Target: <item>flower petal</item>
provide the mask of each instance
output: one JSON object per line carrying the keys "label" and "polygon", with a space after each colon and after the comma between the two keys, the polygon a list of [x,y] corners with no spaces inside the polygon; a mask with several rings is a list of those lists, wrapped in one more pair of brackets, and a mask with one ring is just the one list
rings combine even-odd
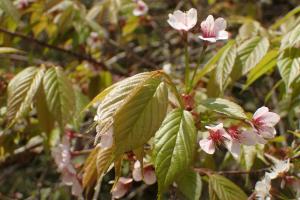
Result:
{"label": "flower petal", "polygon": [[253,116],[254,121],[255,120],[268,112],[269,112],[269,109],[266,107],[264,106],[260,108],[256,110],[256,111]]}
{"label": "flower petal", "polygon": [[201,36],[199,36],[200,39],[206,41],[210,42],[211,43],[215,43],[216,42],[216,38],[208,38]]}
{"label": "flower petal", "polygon": [[226,20],[222,18],[217,18],[214,23],[214,29],[216,33],[220,31],[224,31],[225,30],[227,25],[226,24]]}
{"label": "flower petal", "polygon": [[191,8],[188,12],[187,10],[187,23],[186,25],[188,29],[190,29],[194,27],[196,25],[197,21],[197,10],[195,8]]}
{"label": "flower petal", "polygon": [[276,129],[273,127],[265,126],[261,126],[259,129],[259,134],[263,137],[269,139],[275,138],[274,137],[276,134]]}
{"label": "flower petal", "polygon": [[157,179],[154,171],[151,166],[150,167],[146,167],[144,170],[144,181],[147,185],[151,185],[155,183]]}
{"label": "flower petal", "polygon": [[207,153],[209,154],[213,154],[215,151],[215,146],[212,140],[207,139],[203,139],[199,141],[199,144],[202,149],[203,150]]}
{"label": "flower petal", "polygon": [[253,131],[242,131],[240,135],[239,134],[239,139],[242,144],[250,146],[251,145],[255,145],[257,141],[256,140],[256,135],[257,133]]}
{"label": "flower petal", "polygon": [[280,120],[280,116],[276,113],[272,112],[268,112],[264,114],[260,117],[260,120],[264,125],[269,126],[275,126]]}
{"label": "flower petal", "polygon": [[230,151],[234,158],[237,158],[240,154],[240,143],[236,140],[228,140],[230,141],[226,141],[225,143],[228,150]]}
{"label": "flower petal", "polygon": [[218,40],[227,40],[229,36],[228,37],[228,32],[223,30],[224,31],[221,31],[217,32],[216,40],[217,39]]}

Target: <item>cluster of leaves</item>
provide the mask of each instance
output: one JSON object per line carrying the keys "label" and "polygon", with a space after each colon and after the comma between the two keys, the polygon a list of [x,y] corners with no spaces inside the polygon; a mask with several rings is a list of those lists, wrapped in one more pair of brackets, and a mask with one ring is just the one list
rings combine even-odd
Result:
{"label": "cluster of leaves", "polygon": [[[154,15],[138,17],[131,14],[134,5],[132,1],[106,0],[94,3],[75,1],[39,0],[30,2],[30,6],[18,10],[10,0],[2,0],[0,4],[1,25],[11,32],[19,31],[32,36],[30,42],[48,46],[44,49],[36,46],[26,52],[7,47],[1,47],[0,52],[3,65],[15,67],[1,69],[0,74],[10,79],[7,89],[7,96],[0,100],[0,138],[0,158],[8,160],[20,151],[17,147],[29,144],[35,139],[42,139],[44,154],[49,157],[49,147],[55,146],[60,137],[70,129],[80,135],[73,144],[75,150],[92,151],[88,156],[79,156],[74,159],[80,168],[79,173],[88,198],[100,184],[105,185],[112,176],[108,171],[114,166],[115,184],[121,176],[130,176],[132,159],[131,154],[143,164],[143,158],[147,157],[154,166],[158,182],[158,196],[163,199],[175,194],[184,199],[245,199],[253,192],[254,184],[258,177],[250,175],[243,179],[218,175],[218,170],[242,169],[247,171],[258,169],[270,164],[264,156],[266,152],[281,158],[298,158],[299,154],[299,122],[300,33],[299,18],[300,8],[296,8],[267,28],[250,17],[232,16],[229,21],[233,29],[235,24],[242,24],[235,39],[230,40],[220,50],[217,45],[212,45],[207,48],[205,58],[197,62],[201,44],[197,42],[192,43],[195,52],[191,51],[191,67],[200,64],[201,68],[196,74],[191,93],[182,95],[184,82],[181,78],[183,62],[179,56],[183,51],[181,39],[172,31],[162,34],[166,21],[159,18],[163,8],[163,16],[167,17],[167,8],[174,8],[174,1],[149,3]],[[241,156],[236,160],[228,154],[220,150],[214,158],[198,150],[197,140],[205,134],[204,126],[221,120],[228,124],[241,124],[250,117],[243,108],[254,111],[258,104],[267,104],[281,114],[280,135],[272,140],[269,145],[244,146]],[[237,14],[242,7],[247,7],[249,13],[256,10],[256,3],[248,7],[238,3],[232,8],[228,2],[218,4],[209,0],[212,12],[217,13],[228,7]],[[0,30],[0,43],[5,46],[16,46],[20,49],[26,49],[28,45],[17,38],[13,38]],[[98,130],[85,133],[95,114],[80,112],[95,105],[99,107],[97,115],[101,119],[96,125]],[[113,145],[108,148],[103,148],[98,145],[100,137],[113,127]],[[294,198],[294,193],[276,186],[276,197],[284,199]],[[172,60],[172,70],[167,73],[161,70],[139,73],[147,69],[152,69],[164,64],[169,64],[168,60]],[[16,67],[25,56],[26,66],[44,64],[39,67],[27,67],[11,79],[9,73],[16,74],[20,68]],[[97,39],[88,43],[91,32],[97,32]],[[0,78],[0,92],[4,91],[1,84],[9,81]],[[120,75],[131,77],[119,81]],[[294,164],[296,169],[300,162],[295,159]],[[185,101],[185,95],[191,98],[190,102]],[[201,1],[190,1],[197,6]],[[117,82],[111,86],[113,77]],[[60,54],[72,55],[66,58]],[[57,63],[65,68],[56,67]],[[109,190],[105,186],[102,192]],[[94,99],[89,103],[88,97]],[[196,170],[200,167],[207,170]],[[91,144],[92,137],[95,145]]]}

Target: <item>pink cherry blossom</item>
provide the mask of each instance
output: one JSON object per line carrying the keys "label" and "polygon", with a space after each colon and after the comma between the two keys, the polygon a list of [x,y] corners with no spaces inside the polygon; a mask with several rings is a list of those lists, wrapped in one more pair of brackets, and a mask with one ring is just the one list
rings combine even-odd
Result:
{"label": "pink cherry blossom", "polygon": [[115,199],[119,199],[123,197],[129,190],[131,186],[131,184],[133,180],[132,178],[120,177],[118,181],[114,187],[111,192],[112,192],[112,198]]}
{"label": "pink cherry blossom", "polygon": [[210,154],[214,154],[216,146],[225,142],[226,138],[228,140],[232,139],[230,137],[224,128],[222,123],[219,124],[213,127],[209,126],[204,126],[208,129],[209,133],[209,137],[205,139],[200,140],[199,143],[200,147],[207,153]]}
{"label": "pink cherry blossom", "polygon": [[196,9],[192,8],[186,12],[183,12],[179,10],[175,11],[173,14],[169,14],[169,18],[167,22],[170,23],[168,24],[174,28],[174,29],[179,30],[187,31],[191,29],[196,25],[197,21],[197,13]]}
{"label": "pink cherry blossom", "polygon": [[69,139],[68,137],[64,137],[62,143],[57,146],[57,147],[52,149],[52,155],[54,158],[55,162],[58,167],[58,171],[61,173],[62,177],[62,182],[68,186],[72,186],[72,194],[75,196],[82,197],[82,194],[83,190],[81,185],[77,177],[77,174],[75,169],[71,161],[70,144]]}
{"label": "pink cherry blossom", "polygon": [[156,181],[156,177],[154,169],[152,165],[148,165],[144,166],[143,170],[144,174],[144,178],[142,175],[141,166],[139,161],[136,161],[134,164],[134,168],[132,174],[133,178],[135,181],[139,181],[144,180],[144,181],[147,185],[151,185],[155,183]]}
{"label": "pink cherry blossom", "polygon": [[144,1],[140,0],[134,0],[134,1],[136,4],[136,6],[134,10],[133,11],[133,15],[138,16],[142,16],[146,14],[147,14],[147,13],[149,9],[147,5]]}
{"label": "pink cherry blossom", "polygon": [[227,140],[226,143],[226,145],[227,147],[234,157],[238,157],[240,153],[241,144],[248,145],[248,146],[257,144],[256,143],[256,134],[251,131],[243,131],[239,130],[237,126],[232,126],[228,128],[227,131],[231,138],[231,140]]}
{"label": "pink cherry blossom", "polygon": [[274,138],[274,137],[276,134],[276,130],[274,127],[280,120],[280,116],[277,114],[273,112],[269,112],[269,110],[267,107],[263,106],[264,107],[259,108],[254,114],[251,122],[255,132],[262,138],[258,138],[260,137],[256,138],[261,140],[260,141],[262,144],[264,141],[264,139],[269,139]]}
{"label": "pink cherry blossom", "polygon": [[202,21],[201,26],[202,35],[198,37],[201,39],[212,43],[213,43],[217,41],[218,40],[224,40],[228,39],[228,33],[229,32],[225,31],[226,27],[226,21],[222,18],[217,18],[215,21],[213,15],[209,15],[206,19],[205,21]]}

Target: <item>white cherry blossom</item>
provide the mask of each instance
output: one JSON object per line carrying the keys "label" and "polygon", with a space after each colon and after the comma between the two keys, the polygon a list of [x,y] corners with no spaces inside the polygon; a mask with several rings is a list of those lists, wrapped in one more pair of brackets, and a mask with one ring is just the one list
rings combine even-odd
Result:
{"label": "white cherry blossom", "polygon": [[261,200],[270,200],[271,198],[270,192],[271,186],[271,181],[270,177],[266,175],[262,180],[257,182],[255,186],[256,198],[256,199]]}
{"label": "white cherry blossom", "polygon": [[135,181],[139,181],[144,180],[144,181],[147,185],[151,185],[155,183],[157,179],[156,178],[155,172],[153,166],[151,165],[147,165],[143,167],[144,178],[142,175],[142,171],[141,166],[139,161],[136,161],[134,164],[134,168],[132,174],[133,178]]}
{"label": "white cherry blossom", "polygon": [[173,14],[169,14],[169,18],[167,22],[170,23],[168,24],[174,28],[174,29],[182,31],[188,31],[194,27],[196,25],[197,21],[197,13],[196,9],[192,8],[186,12],[183,12],[179,10],[176,10]]}
{"label": "white cherry blossom", "polygon": [[213,15],[209,15],[206,19],[205,21],[202,21],[201,26],[202,35],[199,36],[200,39],[213,43],[217,41],[218,40],[227,40],[228,38],[228,33],[229,32],[225,31],[227,24],[226,26],[226,21],[222,18],[217,18],[215,21]]}

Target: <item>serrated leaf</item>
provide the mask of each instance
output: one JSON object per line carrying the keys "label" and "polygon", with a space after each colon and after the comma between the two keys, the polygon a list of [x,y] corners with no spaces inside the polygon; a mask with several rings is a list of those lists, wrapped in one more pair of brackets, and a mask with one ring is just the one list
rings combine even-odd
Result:
{"label": "serrated leaf", "polygon": [[8,86],[8,104],[7,102],[8,107],[7,116],[9,121],[11,126],[15,121],[21,117],[29,110],[30,106],[32,103],[38,89],[43,78],[45,69],[44,68],[28,67],[15,76],[10,82]]}
{"label": "serrated leaf", "polygon": [[247,81],[243,89],[244,90],[248,88],[251,84],[263,75],[269,71],[276,66],[278,54],[278,50],[272,50],[268,52],[259,62],[250,72],[248,76]]}
{"label": "serrated leaf", "polygon": [[199,103],[207,108],[216,112],[221,113],[234,118],[245,119],[247,119],[247,117],[242,107],[235,103],[226,99],[218,98],[209,98]]}
{"label": "serrated leaf", "polygon": [[98,177],[102,176],[108,169],[112,163],[115,157],[113,156],[114,148],[100,148],[98,154],[97,153],[96,164]]}
{"label": "serrated leaf", "polygon": [[1,0],[0,3],[0,8],[6,13],[16,22],[18,22],[20,18],[19,12],[18,11],[11,0]]}
{"label": "serrated leaf", "polygon": [[238,54],[241,61],[242,67],[242,75],[244,75],[257,65],[257,64],[265,54],[266,54],[270,44],[269,45],[269,40],[265,37],[255,37],[248,40],[247,40],[240,45],[238,49]]}
{"label": "serrated leaf", "polygon": [[283,50],[290,47],[294,47],[296,44],[300,42],[300,25],[299,23],[296,27],[286,34],[284,36],[281,41],[281,44],[280,49]]}
{"label": "serrated leaf", "polygon": [[[97,143],[99,138],[102,134],[106,133],[109,128],[113,125],[114,117],[115,113],[127,102],[125,99],[132,98],[132,94],[135,89],[137,90],[143,86],[146,81],[150,79],[154,76],[159,76],[158,72],[144,72],[146,73],[141,73],[121,81],[111,86],[112,88],[104,97],[98,106],[98,110],[97,114],[98,118],[98,129],[97,134],[95,139],[95,143]],[[134,147],[137,148],[139,147]]]}
{"label": "serrated leaf", "polygon": [[89,155],[86,160],[84,164],[83,171],[82,184],[84,189],[85,188],[90,187],[94,185],[97,179],[97,168],[96,166],[97,156],[99,152],[100,149],[101,148],[96,146]]}
{"label": "serrated leaf", "polygon": [[57,122],[62,126],[69,122],[74,117],[73,115],[75,112],[76,106],[75,95],[71,83],[67,78],[60,67],[52,67],[46,71],[43,81],[44,90],[45,92],[47,105],[49,110],[53,116],[55,116]]}
{"label": "serrated leaf", "polygon": [[179,177],[176,179],[176,183],[180,192],[181,192],[186,200],[199,200],[201,195],[202,189],[202,183],[201,178],[199,174],[190,169],[181,173]]}
{"label": "serrated leaf", "polygon": [[196,129],[194,123],[193,116],[187,111],[180,109],[175,109],[168,114],[161,127],[155,136],[154,148],[155,166],[156,175],[158,180],[158,190],[161,195],[168,187],[175,180],[177,175],[183,170],[187,170],[190,165],[194,155],[196,140]]}
{"label": "serrated leaf", "polygon": [[218,175],[210,175],[209,178],[209,182],[210,192],[212,192],[213,191],[218,198],[218,199],[223,200],[247,200],[247,196],[238,186],[228,179],[222,176]]}
{"label": "serrated leaf", "polygon": [[197,74],[195,78],[194,84],[195,83],[196,83],[204,76],[211,71],[216,67],[216,64],[223,54],[226,49],[229,49],[227,48],[233,45],[231,44],[235,41],[229,41],[226,45],[219,50],[207,63]]}
{"label": "serrated leaf", "polygon": [[253,37],[257,36],[261,27],[261,24],[260,26],[259,22],[251,20],[252,21],[248,21],[241,26],[239,30],[239,35],[238,35],[242,41]]}
{"label": "serrated leaf", "polygon": [[55,122],[54,118],[50,112],[47,105],[45,93],[43,87],[43,83],[41,83],[41,87],[39,89],[37,93],[36,100],[36,104],[37,116],[39,121],[39,125],[43,131],[49,134],[50,134],[52,130],[54,127]]}
{"label": "serrated leaf", "polygon": [[237,54],[236,46],[234,41],[231,41],[227,46],[226,44],[226,48],[220,58],[217,64],[216,69],[216,80],[215,78],[216,83],[222,93],[225,88],[226,83],[231,72],[235,63],[235,61]]}
{"label": "serrated leaf", "polygon": [[168,91],[165,83],[161,82],[160,77],[153,77],[144,82],[142,86],[133,92],[126,100],[126,101],[121,108],[116,111],[114,118],[114,141],[117,147],[116,151],[121,153],[129,151],[137,148],[144,145],[155,133],[159,128],[162,122],[165,117],[167,111],[168,101]]}
{"label": "serrated leaf", "polygon": [[289,48],[285,50],[279,55],[278,61],[277,63],[280,74],[285,84],[287,89],[289,89],[291,85],[299,75],[300,73],[300,50],[295,48]]}

